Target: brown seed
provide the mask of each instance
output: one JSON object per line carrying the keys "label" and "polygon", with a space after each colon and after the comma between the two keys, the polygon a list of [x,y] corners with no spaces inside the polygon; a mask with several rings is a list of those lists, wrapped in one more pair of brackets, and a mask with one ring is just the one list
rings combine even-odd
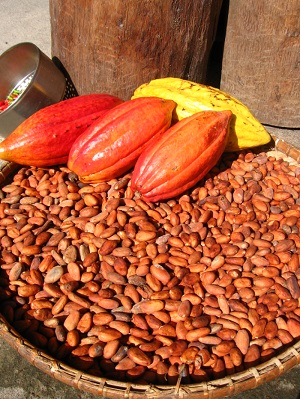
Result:
{"label": "brown seed", "polygon": [[234,341],[229,340],[227,341],[222,341],[218,344],[216,345],[214,349],[214,353],[219,355],[220,356],[224,356],[230,353],[231,349],[235,347],[235,345]]}
{"label": "brown seed", "polygon": [[133,369],[136,365],[136,363],[128,357],[126,356],[118,362],[118,363],[115,367],[116,370],[121,370],[119,371],[125,370],[129,370]]}
{"label": "brown seed", "polygon": [[78,346],[80,342],[80,338],[79,333],[77,330],[70,330],[72,331],[68,331],[66,338],[66,342],[72,347],[76,347]]}
{"label": "brown seed", "polygon": [[81,332],[82,333],[86,333],[91,329],[93,320],[93,317],[91,312],[87,312],[81,317],[77,325],[77,330]]}
{"label": "brown seed", "polygon": [[189,347],[184,351],[180,357],[180,359],[183,363],[187,364],[191,364],[195,362],[197,355],[198,357],[199,349],[196,347]]}
{"label": "brown seed", "polygon": [[[3,198],[0,202],[2,259],[0,285],[0,296],[5,300],[4,315],[42,347],[46,346],[57,359],[67,359],[70,354],[70,365],[85,371],[90,367],[98,373],[98,359],[102,372],[111,375],[113,368],[130,381],[136,378],[147,380],[147,372],[158,374],[158,381],[176,383],[178,377],[206,381],[251,367],[275,355],[283,345],[289,345],[300,336],[299,284],[298,279],[300,240],[298,236],[298,222],[300,213],[296,207],[299,196],[299,178],[295,167],[266,154],[248,153],[233,160],[232,156],[224,155],[225,173],[214,168],[214,177],[179,198],[153,204],[135,198],[129,184],[129,175],[107,183],[78,185],[66,168],[46,170],[23,168],[14,176],[13,184],[1,187]],[[138,348],[147,358],[138,353],[127,355],[129,348]],[[11,294],[17,300],[10,310]],[[210,372],[201,369],[203,364]]]}
{"label": "brown seed", "polygon": [[160,300],[147,300],[136,303],[132,308],[132,313],[134,314],[143,313],[148,314],[152,314],[155,312],[162,310],[164,307],[164,302]]}
{"label": "brown seed", "polygon": [[229,354],[230,356],[230,358],[234,366],[238,367],[242,365],[243,361],[243,355],[240,350],[239,348],[235,347],[231,349]]}
{"label": "brown seed", "polygon": [[93,317],[93,323],[98,326],[104,325],[108,325],[110,322],[114,320],[114,319],[113,315],[107,312],[99,312],[101,313],[94,314]]}
{"label": "brown seed", "polygon": [[144,366],[148,366],[151,364],[151,360],[147,354],[146,354],[140,349],[136,347],[132,347],[128,349],[127,354],[129,358],[130,359],[136,364],[138,364]]}
{"label": "brown seed", "polygon": [[155,239],[157,234],[156,231],[153,231],[141,230],[137,232],[135,238],[138,241],[150,241]]}
{"label": "brown seed", "polygon": [[113,328],[121,332],[123,336],[124,335],[128,335],[130,332],[130,327],[128,323],[124,321],[117,320],[113,320],[109,323],[109,327]]}
{"label": "brown seed", "polygon": [[171,276],[169,272],[162,266],[159,264],[154,263],[154,264],[150,266],[150,273],[162,283],[162,284],[167,285],[171,278]]}
{"label": "brown seed", "polygon": [[74,302],[79,305],[83,307],[84,308],[89,308],[91,304],[89,301],[79,296],[72,292],[71,292],[67,294],[70,301]]}
{"label": "brown seed", "polygon": [[107,327],[108,328],[106,328],[98,333],[98,339],[103,342],[109,342],[111,341],[120,339],[122,337],[122,333],[116,329]]}
{"label": "brown seed", "polygon": [[52,308],[52,314],[55,315],[59,313],[63,310],[65,306],[68,301],[68,299],[67,295],[62,295],[55,303]]}
{"label": "brown seed", "polygon": [[253,339],[263,337],[265,329],[267,324],[267,320],[264,318],[263,318],[259,320],[254,325],[252,331],[252,337]]}
{"label": "brown seed", "polygon": [[245,365],[249,366],[252,365],[256,365],[260,360],[260,350],[258,345],[253,344],[253,345],[250,346],[248,351],[245,355],[244,360]]}
{"label": "brown seed", "polygon": [[18,280],[23,270],[23,267],[21,262],[14,262],[14,263],[11,269],[10,268],[9,279],[10,281],[14,281]]}
{"label": "brown seed", "polygon": [[240,329],[237,333],[234,339],[237,347],[241,352],[245,356],[247,352],[250,344],[250,340],[249,331],[246,329]]}
{"label": "brown seed", "polygon": [[211,295],[215,295],[217,296],[224,295],[226,291],[225,290],[224,288],[216,284],[206,284],[205,287],[206,291]]}
{"label": "brown seed", "polygon": [[76,329],[77,326],[81,316],[79,311],[75,310],[71,312],[70,313],[67,317],[64,322],[64,327],[69,331]]}
{"label": "brown seed", "polygon": [[18,287],[18,295],[21,297],[28,297],[36,295],[40,290],[42,288],[38,285],[36,284],[32,284],[30,285],[25,285]]}
{"label": "brown seed", "polygon": [[200,338],[205,337],[210,334],[210,328],[208,327],[201,327],[203,328],[199,328],[192,330],[188,331],[186,335],[186,340],[190,342],[192,342],[196,341]]}
{"label": "brown seed", "polygon": [[287,325],[289,333],[294,337],[292,338],[298,338],[300,335],[300,323],[299,321],[292,318],[291,318],[287,320]]}
{"label": "brown seed", "polygon": [[117,340],[112,340],[108,342],[103,346],[103,343],[99,341],[98,340],[97,346],[92,349],[91,347],[90,349],[91,351],[95,352],[95,348],[100,354],[101,352],[101,345],[102,347],[103,357],[106,359],[111,359],[116,353],[120,345],[120,344],[119,340],[115,339]]}
{"label": "brown seed", "polygon": [[291,275],[286,281],[287,288],[291,294],[292,298],[297,299],[300,297],[300,289],[298,281],[295,275]]}
{"label": "brown seed", "polygon": [[284,329],[278,329],[277,331],[277,335],[280,340],[281,341],[283,345],[287,345],[292,343],[294,339],[294,338],[290,332]]}
{"label": "brown seed", "polygon": [[41,253],[41,247],[38,245],[29,245],[27,246],[23,246],[21,253],[28,256],[37,255]]}

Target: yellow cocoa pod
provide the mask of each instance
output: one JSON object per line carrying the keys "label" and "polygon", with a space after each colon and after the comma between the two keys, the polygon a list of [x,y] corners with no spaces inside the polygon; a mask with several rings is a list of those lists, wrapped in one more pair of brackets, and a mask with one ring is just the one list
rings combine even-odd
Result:
{"label": "yellow cocoa pod", "polygon": [[140,86],[134,91],[133,98],[154,96],[175,101],[177,105],[174,112],[174,121],[185,118],[200,111],[209,110],[219,111],[230,110],[233,114],[230,124],[228,141],[226,146],[225,151],[230,152],[251,148],[267,144],[271,141],[271,136],[260,122],[256,119],[248,108],[241,102],[230,95],[216,88],[178,78],[170,77],[153,80]]}

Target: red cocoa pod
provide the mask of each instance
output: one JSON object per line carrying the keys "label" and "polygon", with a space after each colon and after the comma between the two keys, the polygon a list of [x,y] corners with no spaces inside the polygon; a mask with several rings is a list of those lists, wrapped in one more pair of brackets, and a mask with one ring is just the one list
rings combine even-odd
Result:
{"label": "red cocoa pod", "polygon": [[68,158],[69,152],[74,142],[89,126],[99,119],[110,109],[123,102],[122,100],[114,96],[103,94],[89,94],[75,97],[46,107],[38,111],[28,118],[15,129],[5,140],[0,143],[0,149],[1,159],[18,163],[22,165],[41,166],[47,166],[66,163]]}
{"label": "red cocoa pod", "polygon": [[117,106],[108,112],[98,121],[85,131],[74,143],[70,151],[68,162],[68,166],[72,171],[76,173],[83,182],[98,182],[110,180],[124,173],[134,166],[137,159],[151,139],[155,139],[158,135],[166,131],[169,127],[171,123],[173,110],[176,104],[171,100],[165,100],[155,97],[149,98],[145,97],[127,101]]}
{"label": "red cocoa pod", "polygon": [[153,202],[177,196],[201,180],[217,162],[221,156],[225,148],[227,140],[229,123],[232,115],[231,111],[213,112],[215,111],[203,111],[183,119],[175,124],[156,140],[149,144],[137,160],[132,177],[132,189],[139,192],[145,200]]}

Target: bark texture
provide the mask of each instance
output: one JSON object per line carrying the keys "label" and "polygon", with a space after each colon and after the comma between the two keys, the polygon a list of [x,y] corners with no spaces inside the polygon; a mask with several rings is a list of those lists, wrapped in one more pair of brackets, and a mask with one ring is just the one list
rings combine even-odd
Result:
{"label": "bark texture", "polygon": [[125,0],[50,0],[50,8],[52,43],[52,56],[59,59],[71,77],[79,94],[105,92],[129,99],[136,87],[152,79],[169,76],[174,76],[192,80],[201,83],[205,83],[208,58],[215,35],[222,2],[222,0]]}
{"label": "bark texture", "polygon": [[300,6],[300,0],[283,1],[279,0],[235,0],[230,2],[223,58],[221,82],[221,89],[228,92],[246,104],[262,123],[280,127],[300,128]]}

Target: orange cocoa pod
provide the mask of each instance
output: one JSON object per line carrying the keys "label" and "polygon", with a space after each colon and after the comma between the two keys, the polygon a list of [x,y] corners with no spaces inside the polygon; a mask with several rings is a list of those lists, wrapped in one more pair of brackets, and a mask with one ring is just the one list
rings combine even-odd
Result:
{"label": "orange cocoa pod", "polygon": [[153,202],[174,197],[180,194],[201,180],[218,161],[222,154],[225,148],[228,136],[228,127],[232,115],[231,111],[223,111],[219,112],[209,111],[203,111],[183,119],[175,124],[156,140],[152,141],[146,148],[137,160],[132,177],[132,189],[139,192],[144,200]]}
{"label": "orange cocoa pod", "polygon": [[0,149],[1,159],[18,163],[22,165],[39,166],[47,166],[66,163],[67,161],[70,149],[75,140],[93,123],[98,119],[102,118],[106,111],[123,102],[122,100],[114,96],[103,94],[92,94],[75,97],[46,107],[36,112],[19,125],[5,140],[0,143]]}
{"label": "orange cocoa pod", "polygon": [[146,97],[124,102],[110,110],[98,121],[92,125],[75,141],[70,151],[68,162],[68,167],[79,176],[81,181],[92,183],[110,180],[121,175],[133,167],[137,159],[152,138],[154,139],[169,128],[172,118],[172,113],[176,105],[172,100],[165,100],[155,97],[148,98]]}

